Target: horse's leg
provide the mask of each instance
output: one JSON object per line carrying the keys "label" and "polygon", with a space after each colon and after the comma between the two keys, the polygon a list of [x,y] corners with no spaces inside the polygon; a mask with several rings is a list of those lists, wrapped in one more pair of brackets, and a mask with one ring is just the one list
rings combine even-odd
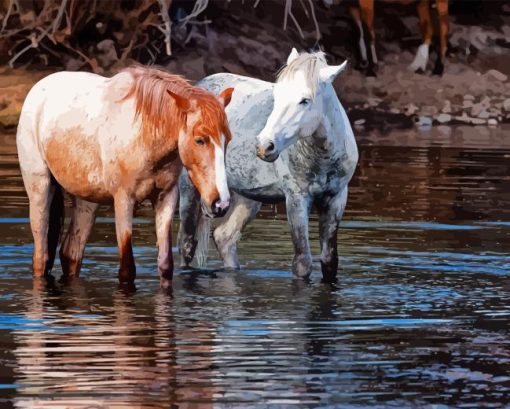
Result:
{"label": "horse's leg", "polygon": [[292,237],[295,253],[292,266],[294,275],[299,277],[306,278],[310,275],[312,268],[312,258],[309,244],[308,231],[308,221],[310,209],[310,200],[309,196],[291,195],[286,196],[286,205],[287,215]]}
{"label": "horse's leg", "polygon": [[221,224],[216,227],[213,233],[214,242],[226,268],[240,269],[240,265],[237,252],[237,242],[240,238],[241,233],[248,222],[254,218],[261,207],[261,203],[244,197],[235,193],[232,197],[232,204],[227,214],[223,219]]}
{"label": "horse's leg", "polygon": [[426,70],[429,57],[429,50],[433,35],[433,26],[430,13],[430,0],[419,0],[418,6],[417,6],[419,21],[422,37],[422,43],[418,49],[414,60],[409,67],[412,70],[416,72],[422,72]]}
{"label": "horse's leg", "polygon": [[133,255],[132,244],[132,224],[134,205],[135,200],[124,191],[119,190],[114,197],[116,233],[119,251],[120,261],[120,265],[118,274],[119,282],[124,283],[133,283],[136,276],[136,269]]}
{"label": "horse's leg", "polygon": [[359,67],[362,69],[366,69],[368,66],[368,60],[367,51],[365,43],[363,23],[361,18],[360,9],[354,6],[350,8],[350,12],[358,30],[359,43],[358,43],[360,55],[360,59]]}
{"label": "horse's leg", "polygon": [[338,226],[342,218],[346,206],[348,190],[346,186],[341,192],[325,201],[318,203],[319,217],[319,227],[321,251],[321,267],[324,281],[331,281],[335,279],[337,273],[338,263],[337,240],[337,234]]}
{"label": "horse's leg", "polygon": [[434,75],[442,75],[444,71],[444,63],[446,55],[449,25],[448,0],[436,0],[436,7],[438,15],[439,25],[439,49],[438,56],[433,72]]}
{"label": "horse's leg", "polygon": [[200,196],[197,190],[192,184],[186,171],[183,171],[180,178],[179,183],[180,198],[179,209],[180,225],[178,235],[179,251],[181,255],[181,266],[186,267],[190,265],[194,256],[197,244],[196,235],[196,231],[198,227],[200,212]]}
{"label": "horse's leg", "polygon": [[361,18],[366,27],[367,27],[369,44],[370,49],[371,57],[367,72],[367,76],[375,76],[378,66],[378,60],[375,47],[375,41],[374,16],[374,0],[359,0],[361,14]]}
{"label": "horse's leg", "polygon": [[51,269],[48,251],[48,239],[50,211],[50,206],[53,198],[54,192],[49,171],[46,168],[44,172],[28,174],[24,172],[23,177],[29,201],[30,224],[34,240],[33,265],[33,274],[36,278],[48,275]]}
{"label": "horse's leg", "polygon": [[74,197],[73,198],[73,212],[68,230],[60,249],[60,258],[63,272],[65,275],[78,276],[81,268],[84,249],[94,223],[96,211],[99,205]]}
{"label": "horse's leg", "polygon": [[34,241],[33,264],[33,274],[37,277],[46,276],[51,273],[62,227],[64,212],[64,206],[63,191],[51,174],[43,156],[39,149],[38,139],[34,133],[32,111],[36,108],[32,107],[29,112],[22,111],[19,122],[16,139],[19,162],[25,187],[29,200],[30,223]]}
{"label": "horse's leg", "polygon": [[173,275],[173,271],[174,265],[172,251],[172,234],[171,227],[179,192],[178,184],[175,184],[170,191],[162,191],[154,201],[156,230],[158,251],[158,269],[161,287],[165,288],[170,286]]}

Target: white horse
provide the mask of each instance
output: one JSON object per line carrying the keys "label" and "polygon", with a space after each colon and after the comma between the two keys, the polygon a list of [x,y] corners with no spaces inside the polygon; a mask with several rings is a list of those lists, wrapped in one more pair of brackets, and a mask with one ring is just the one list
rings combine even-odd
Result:
{"label": "white horse", "polygon": [[[292,270],[297,277],[308,277],[313,268],[308,236],[308,218],[312,205],[316,206],[319,216],[322,273],[325,280],[335,279],[338,265],[337,246],[337,229],[346,205],[349,182],[356,168],[358,153],[354,135],[345,111],[340,103],[331,83],[345,67],[346,62],[338,66],[328,66],[322,53],[299,53],[293,49],[275,84],[232,74],[217,74],[208,77],[196,84],[212,92],[226,86],[235,87],[236,91],[226,113],[234,136],[227,149],[227,182],[233,194],[231,208],[215,228],[213,234],[214,241],[226,268],[240,268],[236,244],[243,228],[257,213],[262,203],[286,202],[287,214],[295,250]],[[187,173],[182,173],[180,181],[180,218],[179,242],[183,265],[190,265],[196,251],[199,263],[203,265],[207,254],[210,221],[200,216],[199,195],[190,182]]]}

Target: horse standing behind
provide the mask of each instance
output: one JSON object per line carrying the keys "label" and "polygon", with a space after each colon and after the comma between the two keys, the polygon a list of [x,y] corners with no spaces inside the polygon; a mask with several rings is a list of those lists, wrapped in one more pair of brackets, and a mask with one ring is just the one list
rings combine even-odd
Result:
{"label": "horse standing behind", "polygon": [[[357,147],[349,121],[332,85],[333,81],[346,65],[328,66],[322,53],[298,53],[293,49],[275,84],[232,74],[218,74],[207,77],[197,84],[213,92],[225,86],[235,87],[236,93],[226,112],[234,137],[227,154],[227,176],[229,188],[234,192],[231,208],[213,232],[213,239],[226,267],[239,268],[236,244],[245,225],[256,215],[262,203],[274,203],[285,201],[295,252],[292,268],[295,276],[308,277],[313,267],[308,236],[308,218],[312,205],[316,205],[319,215],[322,272],[325,279],[332,280],[336,275],[338,265],[337,244],[337,229],[345,208],[347,199],[347,185],[353,175],[358,159]],[[209,220],[200,217],[199,196],[184,171],[180,181],[181,193],[179,243],[183,264],[190,265],[196,251],[200,265],[205,261],[209,239]]]}
{"label": "horse standing behind", "polygon": [[[374,0],[356,0],[357,6],[351,6],[350,11],[358,29],[359,33],[359,48],[361,60],[360,64],[361,68],[366,69],[367,74],[374,76],[377,69],[378,61],[375,44],[376,40],[376,36],[374,26]],[[415,58],[409,67],[414,71],[420,71],[425,72],[429,57],[429,50],[434,34],[434,26],[432,20],[430,11],[431,5],[431,0],[417,0],[417,6],[419,21],[422,37],[422,42],[417,51]],[[433,75],[442,75],[444,68],[444,62],[447,48],[449,19],[448,10],[448,0],[435,0],[435,7],[438,15],[439,25],[439,50],[437,54],[437,59],[433,69]],[[416,0],[382,0],[378,3],[397,3],[408,4]],[[368,32],[368,40],[365,44],[365,39],[363,26],[364,24]],[[369,45],[370,55],[368,54],[366,43]]]}
{"label": "horse standing behind", "polygon": [[116,232],[120,256],[119,282],[134,282],[136,272],[132,249],[132,220],[135,204],[149,198],[154,205],[158,246],[158,269],[163,287],[169,285],[173,272],[173,261],[171,249],[171,225],[178,194],[177,180],[183,165],[187,168],[192,181],[200,193],[205,211],[210,216],[224,215],[230,199],[225,176],[224,151],[231,137],[224,108],[229,103],[233,88],[225,89],[218,98],[203,89],[194,87],[180,77],[150,68],[132,67],[108,79],[94,74],[79,72],[62,72],[53,74],[39,81],[30,91],[23,105],[17,133],[17,146],[21,170],[30,205],[30,220],[34,241],[33,272],[35,276],[48,275],[52,269],[64,214],[62,188],[71,195],[74,207],[70,225],[59,252],[64,274],[79,275],[85,245],[93,224],[99,203],[114,203]]}

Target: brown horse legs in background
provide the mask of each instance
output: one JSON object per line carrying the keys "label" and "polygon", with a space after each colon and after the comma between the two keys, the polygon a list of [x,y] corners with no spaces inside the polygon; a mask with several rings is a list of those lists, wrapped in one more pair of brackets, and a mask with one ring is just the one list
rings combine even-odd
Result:
{"label": "brown horse legs in background", "polygon": [[[367,75],[374,76],[377,69],[378,61],[375,45],[374,14],[374,0],[359,0],[359,8],[351,6],[350,11],[353,18],[359,31],[359,47],[361,60],[360,65],[362,69],[366,70]],[[430,6],[431,0],[419,0],[417,6],[419,20],[422,37],[422,43],[418,49],[416,56],[410,67],[414,71],[425,71],[429,56],[429,50],[434,33],[434,28],[430,11]],[[442,75],[444,68],[444,61],[447,47],[448,27],[448,0],[435,0],[436,9],[438,14],[439,24],[439,49],[438,56],[433,70],[433,74],[438,75]],[[413,0],[382,0],[387,3],[409,3]],[[365,42],[363,24],[366,28],[368,33],[368,41]],[[370,47],[367,51],[367,43]]]}

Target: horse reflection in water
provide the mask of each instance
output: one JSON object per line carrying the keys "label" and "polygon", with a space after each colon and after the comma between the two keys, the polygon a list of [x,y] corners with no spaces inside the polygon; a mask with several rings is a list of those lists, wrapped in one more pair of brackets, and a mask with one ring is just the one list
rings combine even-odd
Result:
{"label": "horse reflection in water", "polygon": [[[147,309],[145,305],[140,306],[132,294],[121,291],[115,293],[108,313],[99,315],[89,312],[94,309],[86,300],[103,299],[102,307],[109,302],[110,294],[90,293],[101,290],[88,289],[78,278],[63,288],[48,285],[44,279],[34,279],[32,293],[28,297],[26,319],[41,323],[49,329],[36,328],[19,331],[14,335],[17,347],[14,351],[18,364],[15,368],[17,381],[20,386],[13,405],[19,408],[65,408],[88,407],[94,408],[127,407],[156,408],[185,403],[190,407],[198,401],[203,408],[212,407],[213,396],[221,391],[210,382],[214,378],[213,363],[213,348],[216,332],[209,322],[195,321],[192,328],[177,328],[173,311],[172,300],[167,293],[161,292],[154,296],[153,311],[143,311],[144,318],[140,318],[140,309]],[[189,340],[176,345],[176,332],[180,339]]]}

